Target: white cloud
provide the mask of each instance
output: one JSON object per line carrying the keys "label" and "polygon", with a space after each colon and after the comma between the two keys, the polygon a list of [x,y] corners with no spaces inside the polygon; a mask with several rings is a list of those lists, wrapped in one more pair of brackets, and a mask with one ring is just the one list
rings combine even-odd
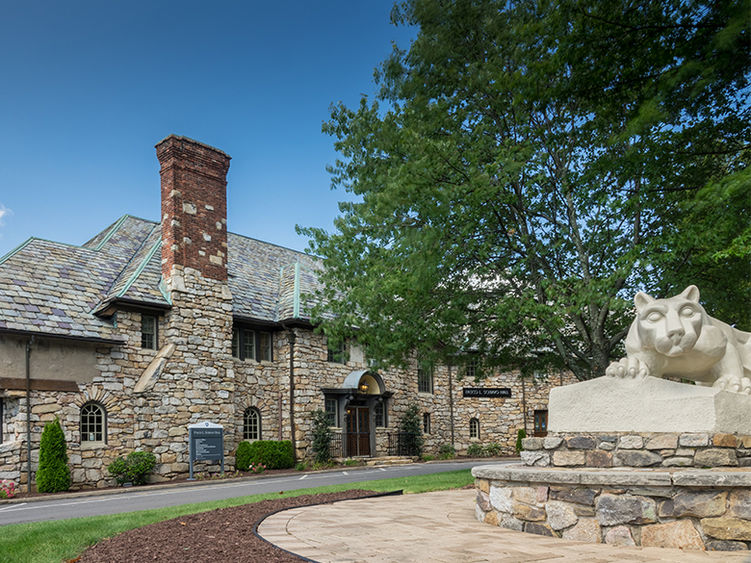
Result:
{"label": "white cloud", "polygon": [[6,208],[3,204],[0,203],[0,226],[1,228],[4,224],[3,219],[8,216],[12,214],[12,210],[10,208]]}

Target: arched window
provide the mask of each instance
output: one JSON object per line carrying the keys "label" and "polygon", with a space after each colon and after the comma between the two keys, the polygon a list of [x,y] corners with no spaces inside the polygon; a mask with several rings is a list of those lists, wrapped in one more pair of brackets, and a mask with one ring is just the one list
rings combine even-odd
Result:
{"label": "arched window", "polygon": [[244,411],[243,424],[243,439],[251,441],[261,439],[261,420],[260,411],[254,407],[249,407]]}
{"label": "arched window", "polygon": [[80,422],[81,442],[102,442],[106,443],[106,411],[100,404],[93,402],[87,402],[81,407],[80,414]]}
{"label": "arched window", "polygon": [[480,426],[479,419],[475,418],[470,418],[469,428],[470,438],[479,438]]}

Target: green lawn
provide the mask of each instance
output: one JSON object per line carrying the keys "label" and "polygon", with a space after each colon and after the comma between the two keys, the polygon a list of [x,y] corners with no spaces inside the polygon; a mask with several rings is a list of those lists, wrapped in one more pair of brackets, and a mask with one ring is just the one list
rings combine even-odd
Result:
{"label": "green lawn", "polygon": [[219,501],[183,505],[174,507],[113,515],[70,519],[58,521],[10,525],[0,528],[0,563],[42,562],[59,563],[64,560],[75,558],[87,547],[101,540],[130,529],[183,515],[250,503],[272,498],[299,496],[305,494],[326,493],[354,489],[365,489],[384,492],[402,489],[407,493],[416,493],[457,488],[473,482],[469,469],[430,475],[362,482],[284,492],[240,497]]}

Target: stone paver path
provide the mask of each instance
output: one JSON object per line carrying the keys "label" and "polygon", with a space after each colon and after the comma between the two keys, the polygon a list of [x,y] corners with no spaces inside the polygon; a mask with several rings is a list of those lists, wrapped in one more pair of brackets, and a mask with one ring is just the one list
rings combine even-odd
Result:
{"label": "stone paver path", "polygon": [[267,540],[287,550],[320,562],[444,562],[448,563],[491,562],[675,562],[686,563],[715,561],[732,562],[751,561],[749,552],[707,552],[657,548],[616,547],[583,543],[522,533],[479,523],[474,516],[474,490],[454,490],[439,492],[339,502],[335,504],[292,509],[270,516],[259,527],[259,533]]}

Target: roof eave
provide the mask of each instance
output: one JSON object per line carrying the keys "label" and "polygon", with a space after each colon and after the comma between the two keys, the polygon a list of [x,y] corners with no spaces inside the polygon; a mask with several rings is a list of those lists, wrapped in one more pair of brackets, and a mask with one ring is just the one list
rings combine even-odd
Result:
{"label": "roof eave", "polygon": [[92,337],[60,334],[37,331],[30,331],[15,329],[0,329],[0,334],[4,335],[7,334],[15,336],[30,337],[34,337],[46,339],[73,341],[92,343],[114,345],[121,345],[126,343],[125,338],[119,339],[99,337]]}
{"label": "roof eave", "polygon": [[170,304],[162,303],[146,302],[130,298],[114,297],[101,303],[92,313],[99,317],[110,317],[118,310],[143,311],[162,313],[172,308]]}

